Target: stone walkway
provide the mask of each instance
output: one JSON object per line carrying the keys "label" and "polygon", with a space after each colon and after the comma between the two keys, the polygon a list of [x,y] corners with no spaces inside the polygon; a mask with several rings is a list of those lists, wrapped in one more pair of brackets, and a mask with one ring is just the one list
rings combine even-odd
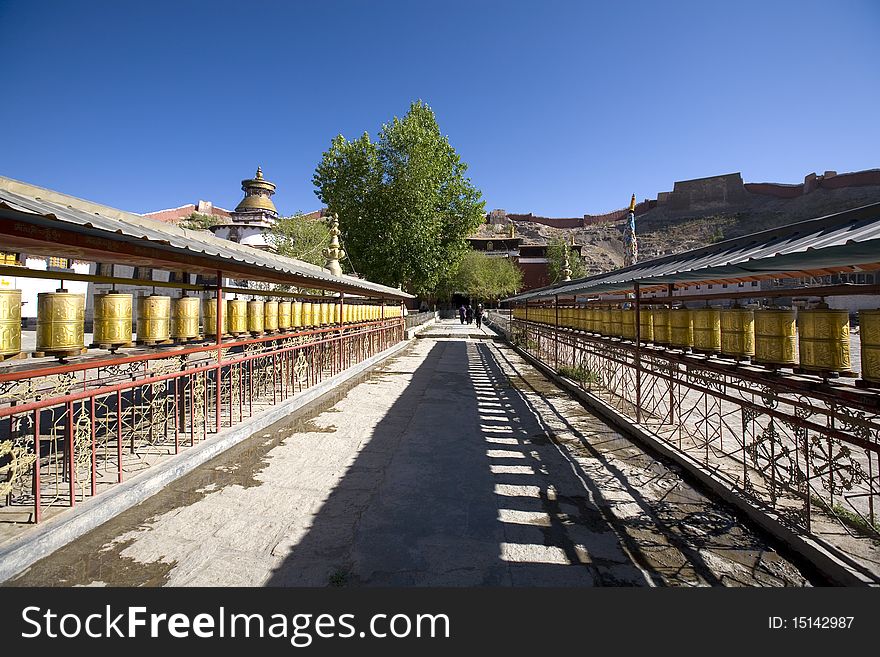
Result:
{"label": "stone walkway", "polygon": [[142,503],[38,563],[6,585],[381,586],[806,585],[807,578],[727,509],[693,489],[672,467],[658,462],[585,411],[500,342],[474,337],[456,322],[442,321],[398,355],[324,399],[223,454]]}

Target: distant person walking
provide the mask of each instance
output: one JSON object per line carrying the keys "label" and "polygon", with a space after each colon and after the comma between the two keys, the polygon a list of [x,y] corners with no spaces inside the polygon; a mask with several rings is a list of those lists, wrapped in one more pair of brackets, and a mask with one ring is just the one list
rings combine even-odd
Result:
{"label": "distant person walking", "polygon": [[464,305],[462,304],[458,310],[459,314],[460,322],[462,325],[465,324],[466,316],[466,309]]}
{"label": "distant person walking", "polygon": [[468,325],[472,324],[473,320],[473,315],[474,313],[473,308],[469,303],[466,309],[466,320]]}
{"label": "distant person walking", "polygon": [[475,317],[477,328],[481,328],[483,316],[483,308],[482,304],[478,304],[475,313]]}

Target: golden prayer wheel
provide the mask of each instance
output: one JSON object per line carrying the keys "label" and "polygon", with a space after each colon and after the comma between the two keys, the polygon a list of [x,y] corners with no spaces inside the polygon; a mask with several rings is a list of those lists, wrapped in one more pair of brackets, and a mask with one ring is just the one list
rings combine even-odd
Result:
{"label": "golden prayer wheel", "polygon": [[265,328],[264,301],[260,300],[252,300],[247,302],[247,328],[250,333],[255,334],[262,334]]}
{"label": "golden prayer wheel", "polygon": [[859,311],[859,325],[861,352],[861,378],[865,381],[876,384],[880,384],[880,309]]}
{"label": "golden prayer wheel", "polygon": [[646,342],[654,342],[654,311],[652,309],[640,308],[640,340]]}
{"label": "golden prayer wheel", "polygon": [[754,311],[740,308],[731,308],[720,311],[721,335],[721,353],[739,359],[750,358],[755,355],[755,342]]}
{"label": "golden prayer wheel", "polygon": [[331,322],[333,325],[337,325],[341,323],[341,313],[338,301],[331,303]]}
{"label": "golden prayer wheel", "polygon": [[121,345],[130,344],[132,340],[133,298],[131,294],[117,293],[94,294],[93,344],[98,345],[103,345],[113,349]]}
{"label": "golden prayer wheel", "polygon": [[800,365],[801,369],[822,372],[850,372],[851,366],[849,332],[849,314],[847,310],[830,309],[825,306],[815,309],[801,310],[797,317]]}
{"label": "golden prayer wheel", "polygon": [[288,301],[282,301],[278,303],[278,328],[283,331],[287,331],[293,326],[292,309],[292,302]]}
{"label": "golden prayer wheel", "polygon": [[699,351],[716,353],[721,351],[721,331],[720,310],[711,308],[701,308],[690,311],[693,324],[693,343],[694,349]]}
{"label": "golden prayer wheel", "polygon": [[291,312],[292,327],[295,329],[304,327],[303,314],[303,302],[299,301],[292,302]]}
{"label": "golden prayer wheel", "polygon": [[610,335],[616,337],[622,337],[622,310],[618,308],[611,309],[611,331]]}
{"label": "golden prayer wheel", "polygon": [[626,309],[621,311],[621,337],[631,340],[635,340],[636,336],[635,323],[635,309]]}
{"label": "golden prayer wheel", "polygon": [[754,362],[775,365],[793,366],[797,363],[796,336],[796,314],[794,310],[766,309],[754,311],[755,353]]}
{"label": "golden prayer wheel", "polygon": [[598,332],[597,326],[598,322],[598,311],[593,308],[587,308],[586,312],[587,316],[586,324],[588,332],[594,333]]}
{"label": "golden prayer wheel", "polygon": [[310,302],[302,302],[302,327],[309,328],[313,326],[313,304]]}
{"label": "golden prayer wheel", "polygon": [[610,308],[604,308],[599,311],[600,315],[600,325],[598,328],[598,332],[604,336],[608,336],[612,335],[612,312]]}
{"label": "golden prayer wheel", "polygon": [[266,301],[264,304],[264,328],[266,332],[277,332],[279,328],[279,303],[276,301]]}
{"label": "golden prayer wheel", "polygon": [[350,304],[343,304],[342,311],[342,320],[344,324],[348,324],[350,321]]}
{"label": "golden prayer wheel", "polygon": [[[202,300],[202,311],[204,318],[204,334],[207,336],[216,336],[217,330],[217,317],[216,315],[217,301],[216,297]],[[224,311],[221,318],[222,325],[220,334],[224,335],[228,333],[228,322],[229,318],[228,305],[228,301],[224,301],[222,307]]]}
{"label": "golden prayer wheel", "polygon": [[322,302],[320,305],[321,309],[320,311],[321,315],[320,314],[321,319],[320,322],[322,326],[327,326],[330,322],[330,304],[326,302]]}
{"label": "golden prayer wheel", "polygon": [[669,344],[674,347],[685,349],[690,348],[694,346],[694,326],[691,311],[685,308],[676,308],[669,311]]}
{"label": "golden prayer wheel", "polygon": [[234,299],[228,301],[228,330],[230,334],[237,335],[248,333],[248,310],[247,301],[242,299]]}
{"label": "golden prayer wheel", "polygon": [[670,344],[670,329],[669,318],[670,310],[666,308],[652,309],[653,323],[653,343],[661,345],[666,345]]}
{"label": "golden prayer wheel", "polygon": [[200,301],[198,297],[192,296],[183,296],[172,301],[172,312],[171,335],[176,339],[189,339],[199,337],[199,309]]}
{"label": "golden prayer wheel", "polygon": [[68,293],[65,289],[54,292],[38,293],[36,351],[61,358],[82,353],[84,346],[85,295]]}
{"label": "golden prayer wheel", "polygon": [[21,351],[21,290],[0,290],[0,356],[18,355]]}
{"label": "golden prayer wheel", "polygon": [[137,304],[137,338],[139,342],[151,343],[169,341],[171,324],[171,296],[153,295],[138,297]]}

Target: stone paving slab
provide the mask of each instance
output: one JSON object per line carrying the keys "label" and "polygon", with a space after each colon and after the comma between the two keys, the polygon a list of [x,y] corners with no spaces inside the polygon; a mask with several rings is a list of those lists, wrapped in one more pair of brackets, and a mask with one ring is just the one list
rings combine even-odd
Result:
{"label": "stone paving slab", "polygon": [[686,483],[675,468],[659,462],[585,410],[503,344],[471,337],[472,329],[447,321],[429,329],[444,335],[459,330],[460,338],[418,339],[340,396],[314,403],[205,464],[170,487],[39,562],[7,585],[336,586],[708,586],[804,586],[809,578],[727,508]]}

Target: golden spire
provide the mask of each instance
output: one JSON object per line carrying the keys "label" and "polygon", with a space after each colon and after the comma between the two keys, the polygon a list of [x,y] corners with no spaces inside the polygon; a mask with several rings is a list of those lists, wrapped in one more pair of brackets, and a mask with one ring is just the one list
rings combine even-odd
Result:
{"label": "golden spire", "polygon": [[242,190],[246,194],[236,208],[234,212],[249,212],[263,210],[277,214],[277,210],[271,200],[271,196],[275,193],[275,184],[263,178],[262,168],[258,166],[255,177],[251,179],[242,180]]}
{"label": "golden spire", "polygon": [[630,212],[634,212],[635,211],[636,203],[636,198],[635,194],[633,194],[631,199],[630,208],[629,207]]}
{"label": "golden spire", "polygon": [[338,276],[342,276],[342,270],[338,260],[345,258],[346,254],[344,250],[340,248],[339,235],[340,235],[338,215],[334,213],[331,215],[330,228],[331,241],[329,247],[323,250],[323,255],[327,260],[324,268],[328,270],[332,275]]}

